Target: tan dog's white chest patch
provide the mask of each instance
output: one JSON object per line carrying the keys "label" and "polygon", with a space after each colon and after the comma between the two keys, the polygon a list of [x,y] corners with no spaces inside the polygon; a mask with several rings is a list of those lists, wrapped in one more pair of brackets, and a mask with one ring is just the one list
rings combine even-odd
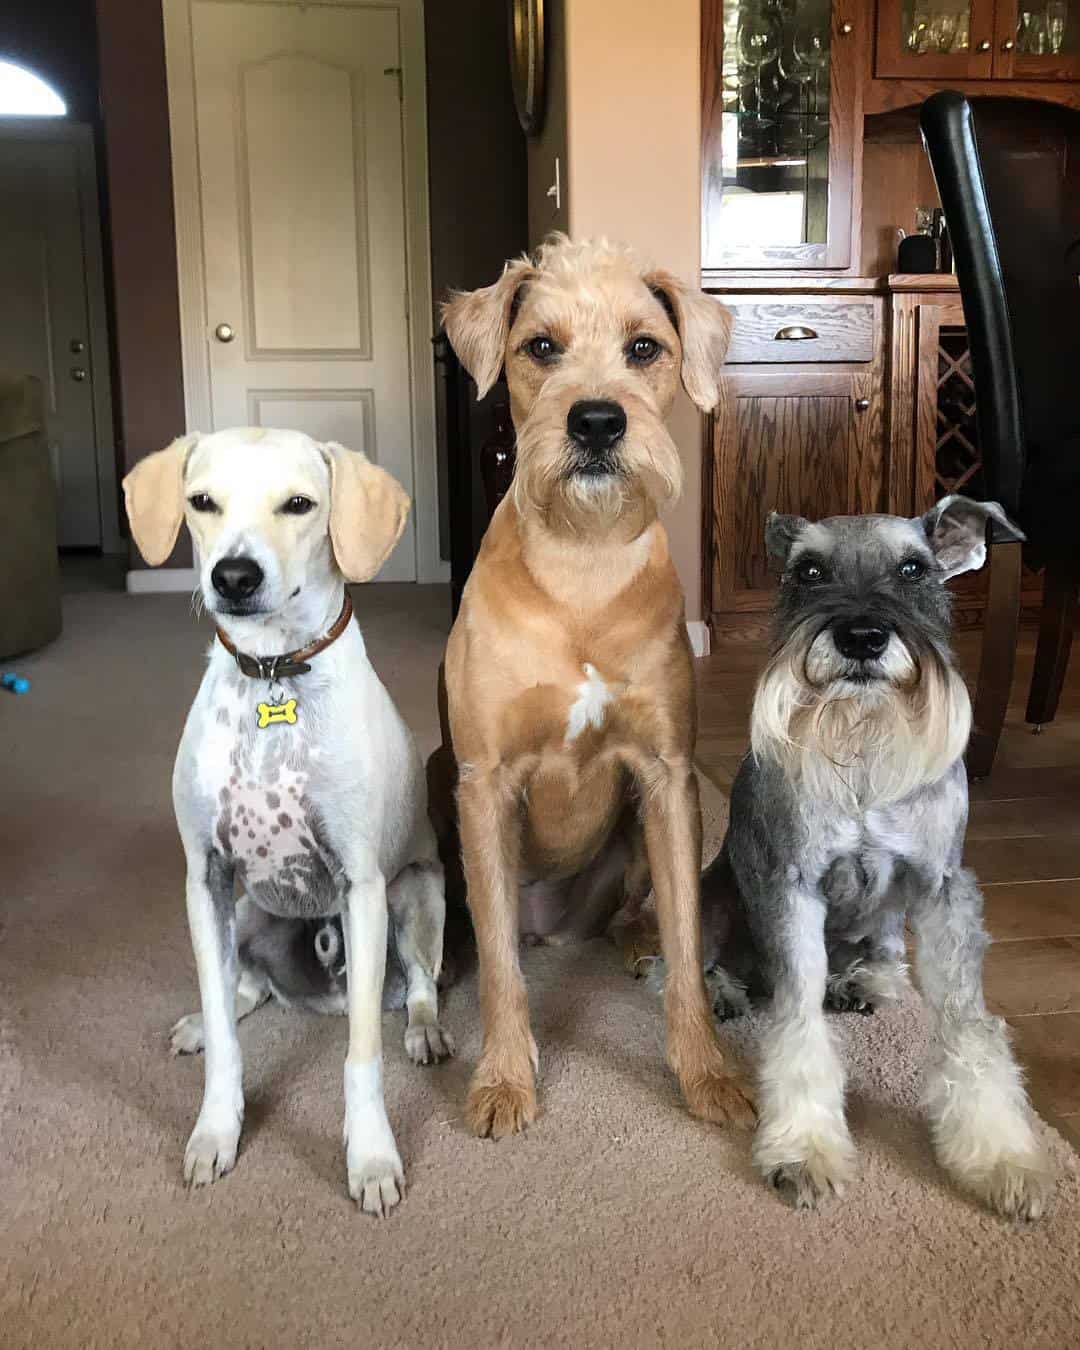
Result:
{"label": "tan dog's white chest patch", "polygon": [[584,664],[585,681],[576,687],[576,699],[569,710],[565,740],[566,745],[572,742],[589,726],[599,729],[605,721],[609,705],[615,701],[616,694],[603,679],[591,662]]}

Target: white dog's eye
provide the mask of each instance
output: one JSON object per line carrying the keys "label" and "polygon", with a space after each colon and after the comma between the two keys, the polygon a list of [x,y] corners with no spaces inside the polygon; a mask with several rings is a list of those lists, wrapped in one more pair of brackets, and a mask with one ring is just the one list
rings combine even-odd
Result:
{"label": "white dog's eye", "polygon": [[651,337],[643,335],[635,338],[628,348],[626,353],[629,360],[635,364],[643,365],[651,363],[660,354],[661,346],[659,342]]}
{"label": "white dog's eye", "polygon": [[919,559],[912,558],[899,563],[898,574],[905,580],[912,581],[921,579],[926,573],[926,565]]}
{"label": "white dog's eye", "polygon": [[826,569],[822,564],[812,559],[808,559],[799,563],[795,569],[795,574],[800,582],[811,585],[819,583],[826,579]]}
{"label": "white dog's eye", "polygon": [[280,509],[282,513],[296,515],[304,515],[311,511],[315,505],[314,501],[304,495],[294,495],[285,502]]}
{"label": "white dog's eye", "polygon": [[210,495],[204,492],[200,492],[191,495],[188,500],[189,504],[194,511],[202,513],[215,513],[220,510]]}

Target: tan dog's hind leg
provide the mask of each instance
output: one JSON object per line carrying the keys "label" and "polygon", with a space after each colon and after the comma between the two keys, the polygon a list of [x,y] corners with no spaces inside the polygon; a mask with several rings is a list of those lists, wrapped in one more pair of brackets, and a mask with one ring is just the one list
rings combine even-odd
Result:
{"label": "tan dog's hind leg", "polygon": [[738,1073],[728,1066],[718,1041],[704,983],[699,900],[699,869],[701,845],[701,822],[697,784],[691,766],[665,763],[642,786],[642,812],[666,968],[665,997],[669,1061],[679,1080],[688,1107],[693,1114],[713,1122],[753,1126],[755,1116],[750,1090]]}
{"label": "tan dog's hind leg", "polygon": [[458,789],[459,826],[466,873],[468,901],[477,940],[483,1049],[469,1089],[467,1119],[475,1134],[497,1138],[523,1130],[537,1115],[535,1080],[537,1050],[529,1024],[527,996],[518,956],[518,860],[520,828],[514,803],[490,775],[463,776]]}

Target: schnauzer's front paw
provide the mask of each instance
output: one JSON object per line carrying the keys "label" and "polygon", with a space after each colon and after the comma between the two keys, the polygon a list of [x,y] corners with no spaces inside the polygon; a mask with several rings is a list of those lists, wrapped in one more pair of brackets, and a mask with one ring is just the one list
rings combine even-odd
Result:
{"label": "schnauzer's front paw", "polygon": [[708,1071],[692,1078],[683,1078],[681,1085],[685,1101],[691,1114],[712,1123],[752,1129],[757,1118],[752,1087],[735,1071]]}
{"label": "schnauzer's front paw", "polygon": [[808,1140],[803,1147],[796,1150],[801,1156],[778,1160],[775,1150],[755,1149],[755,1163],[764,1177],[794,1209],[814,1208],[832,1195],[841,1196],[854,1175],[854,1152],[849,1140]]}
{"label": "schnauzer's front paw", "polygon": [[192,1187],[198,1187],[212,1183],[228,1173],[235,1166],[241,1130],[241,1113],[226,1109],[201,1112],[186,1147],[183,1172],[185,1182]]}
{"label": "schnauzer's front paw", "polygon": [[418,1065],[436,1064],[452,1056],[455,1051],[455,1044],[449,1032],[445,1031],[437,1022],[415,1024],[408,1027],[405,1033],[405,1049],[411,1060]]}
{"label": "schnauzer's front paw", "polygon": [[825,1007],[832,1011],[841,1012],[856,1012],[863,1015],[874,1015],[877,1006],[866,997],[857,985],[838,979],[827,984],[825,996]]}
{"label": "schnauzer's front paw", "polygon": [[489,1136],[496,1140],[511,1134],[519,1133],[535,1121],[538,1109],[534,1082],[530,1078],[524,1081],[511,1081],[504,1079],[492,1082],[483,1079],[478,1071],[470,1088],[467,1106],[467,1121],[474,1133],[481,1137]]}
{"label": "schnauzer's front paw", "polygon": [[956,1183],[971,1193],[989,1208],[1007,1218],[1032,1221],[1041,1217],[1055,1189],[1056,1174],[1050,1159],[1039,1146],[1031,1151],[1001,1157],[987,1170],[966,1174],[954,1171]]}
{"label": "schnauzer's front paw", "polygon": [[201,1014],[193,1013],[180,1018],[173,1026],[170,1033],[170,1051],[172,1055],[193,1054],[202,1051],[204,1047],[204,1032]]}
{"label": "schnauzer's front paw", "polygon": [[347,1160],[349,1194],[363,1212],[379,1217],[387,1217],[400,1202],[404,1193],[404,1175],[401,1161],[397,1153],[383,1157],[354,1156],[350,1149]]}
{"label": "schnauzer's front paw", "polygon": [[712,1005],[714,1017],[719,1021],[729,1021],[740,1017],[750,1011],[750,1002],[745,985],[726,972],[722,967],[716,966],[706,971],[705,981]]}

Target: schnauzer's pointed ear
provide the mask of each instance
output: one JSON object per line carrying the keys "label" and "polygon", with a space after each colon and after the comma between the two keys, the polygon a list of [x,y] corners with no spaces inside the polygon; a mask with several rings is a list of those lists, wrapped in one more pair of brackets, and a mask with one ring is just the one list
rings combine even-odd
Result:
{"label": "schnauzer's pointed ear", "polygon": [[329,528],[334,555],[339,568],[349,582],[369,581],[380,569],[401,537],[410,507],[410,499],[398,482],[386,471],[371,463],[362,452],[349,450],[335,442],[321,446],[329,466],[331,477],[331,500]]}
{"label": "schnauzer's pointed ear", "polygon": [[682,349],[682,381],[689,396],[702,411],[711,412],[720,399],[720,372],[730,340],[733,316],[717,299],[695,288],[686,285],[669,272],[653,272],[644,279],[664,307],[679,336]]}
{"label": "schnauzer's pointed ear", "polygon": [[158,566],[165,562],[173,550],[184,515],[184,472],[188,456],[199,439],[199,433],[194,433],[176,439],[165,449],[152,453],[139,461],[122,480],[127,513],[133,537],[141,555],[150,566]]}
{"label": "schnauzer's pointed ear", "polygon": [[995,501],[978,501],[952,493],[940,500],[920,518],[931,548],[943,570],[945,580],[965,572],[981,568],[986,560],[986,537],[988,526],[992,529],[993,540],[1001,542],[1022,542],[1026,537],[1008,517],[1002,507]]}
{"label": "schnauzer's pointed ear", "polygon": [[499,280],[492,285],[469,292],[457,292],[441,307],[444,326],[456,354],[477,385],[479,399],[483,398],[498,378],[503,365],[508,337],[521,288],[535,275],[535,267],[526,257],[508,262]]}
{"label": "schnauzer's pointed ear", "polygon": [[805,518],[795,515],[786,515],[773,511],[766,517],[765,540],[768,555],[782,563],[786,563],[791,547],[809,523]]}

